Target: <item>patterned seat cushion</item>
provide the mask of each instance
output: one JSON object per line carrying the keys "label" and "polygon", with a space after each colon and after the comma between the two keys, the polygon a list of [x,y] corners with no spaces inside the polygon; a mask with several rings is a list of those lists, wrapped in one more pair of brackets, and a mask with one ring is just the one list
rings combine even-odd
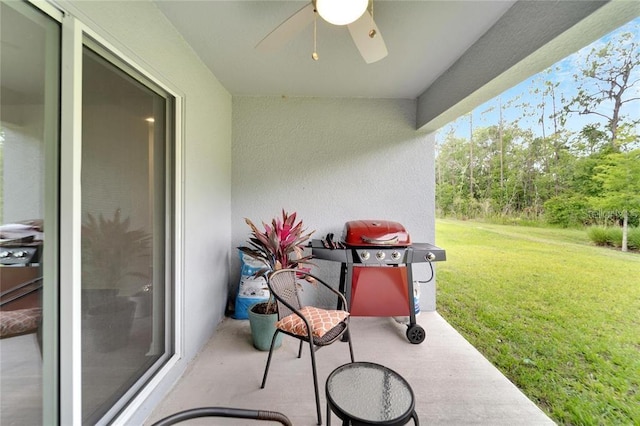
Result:
{"label": "patterned seat cushion", "polygon": [[0,338],[3,338],[32,332],[36,332],[41,320],[42,308],[31,308],[29,309],[23,309],[7,311],[0,311]]}
{"label": "patterned seat cushion", "polygon": [[[349,315],[348,311],[336,310],[327,310],[311,306],[306,306],[300,309],[300,313],[308,320],[313,330],[314,337],[321,337],[341,322],[345,320]],[[284,331],[301,336],[307,336],[307,331],[304,321],[297,314],[291,314],[281,319],[276,323],[276,327]]]}

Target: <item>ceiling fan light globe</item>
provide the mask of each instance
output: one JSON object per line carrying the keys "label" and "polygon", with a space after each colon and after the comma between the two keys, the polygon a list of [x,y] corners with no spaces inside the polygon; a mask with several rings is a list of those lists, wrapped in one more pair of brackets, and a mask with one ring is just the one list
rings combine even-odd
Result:
{"label": "ceiling fan light globe", "polygon": [[362,16],[367,9],[369,0],[316,0],[315,4],[318,14],[326,21],[335,25],[347,25],[355,21]]}

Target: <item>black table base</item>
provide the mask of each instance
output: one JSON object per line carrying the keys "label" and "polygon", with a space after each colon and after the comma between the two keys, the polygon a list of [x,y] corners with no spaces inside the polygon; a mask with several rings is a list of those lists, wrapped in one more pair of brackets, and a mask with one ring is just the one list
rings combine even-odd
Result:
{"label": "black table base", "polygon": [[377,425],[398,426],[406,424],[413,418],[415,425],[419,425],[419,420],[415,410],[415,403],[413,391],[407,381],[396,372],[382,365],[368,362],[355,362],[338,367],[328,376],[325,387],[327,403],[327,426],[331,425],[331,411],[342,420],[344,425],[358,426],[363,425]]}

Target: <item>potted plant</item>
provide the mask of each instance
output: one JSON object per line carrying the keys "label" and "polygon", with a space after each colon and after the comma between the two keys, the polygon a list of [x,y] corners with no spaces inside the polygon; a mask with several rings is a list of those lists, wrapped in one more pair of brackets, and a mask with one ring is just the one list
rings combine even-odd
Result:
{"label": "potted plant", "polygon": [[[263,223],[263,230],[258,229],[251,220],[244,218],[251,231],[251,235],[248,241],[248,246],[239,247],[240,251],[264,264],[264,268],[256,272],[256,276],[267,276],[269,272],[281,269],[310,267],[311,255],[304,255],[304,245],[315,231],[307,231],[304,227],[302,220],[296,222],[296,212],[289,214],[283,209],[282,216],[272,219],[271,224]],[[275,330],[275,323],[277,319],[277,305],[271,296],[266,302],[259,302],[250,307],[248,313],[253,338],[254,346],[261,350],[268,350]],[[281,344],[278,340],[276,347]]]}
{"label": "potted plant", "polygon": [[147,270],[151,251],[151,235],[140,229],[130,230],[130,218],[122,219],[118,208],[111,219],[89,214],[87,220],[82,226],[82,311],[90,328],[96,349],[104,352],[116,349],[127,344],[136,306],[130,298],[149,287]]}

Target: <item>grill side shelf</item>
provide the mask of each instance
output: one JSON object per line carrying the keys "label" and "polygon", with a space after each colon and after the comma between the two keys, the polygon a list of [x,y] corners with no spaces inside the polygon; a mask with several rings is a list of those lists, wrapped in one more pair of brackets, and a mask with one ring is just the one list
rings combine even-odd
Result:
{"label": "grill side shelf", "polygon": [[315,239],[311,241],[312,252],[313,258],[343,263],[348,263],[351,261],[350,250],[346,249],[331,249],[325,248],[320,240]]}
{"label": "grill side shelf", "polygon": [[[407,263],[419,263],[431,261],[446,261],[446,251],[441,248],[428,243],[413,243],[410,258]],[[431,260],[428,259],[429,254],[433,254],[435,258]]]}
{"label": "grill side shelf", "polygon": [[[407,251],[403,255],[403,259],[397,262],[389,262],[399,264],[423,263],[430,261],[446,261],[446,250],[428,243],[413,243]],[[343,263],[352,264],[355,260],[357,264],[357,254],[353,254],[354,247],[350,247],[343,249],[331,249],[325,248],[320,240],[312,240],[311,244],[313,257],[319,259]],[[365,247],[370,251],[375,254],[375,247]],[[428,259],[431,253],[434,257],[433,259]],[[386,246],[383,250],[392,250]],[[377,262],[381,264],[388,262]],[[377,263],[373,261],[367,263]]]}

